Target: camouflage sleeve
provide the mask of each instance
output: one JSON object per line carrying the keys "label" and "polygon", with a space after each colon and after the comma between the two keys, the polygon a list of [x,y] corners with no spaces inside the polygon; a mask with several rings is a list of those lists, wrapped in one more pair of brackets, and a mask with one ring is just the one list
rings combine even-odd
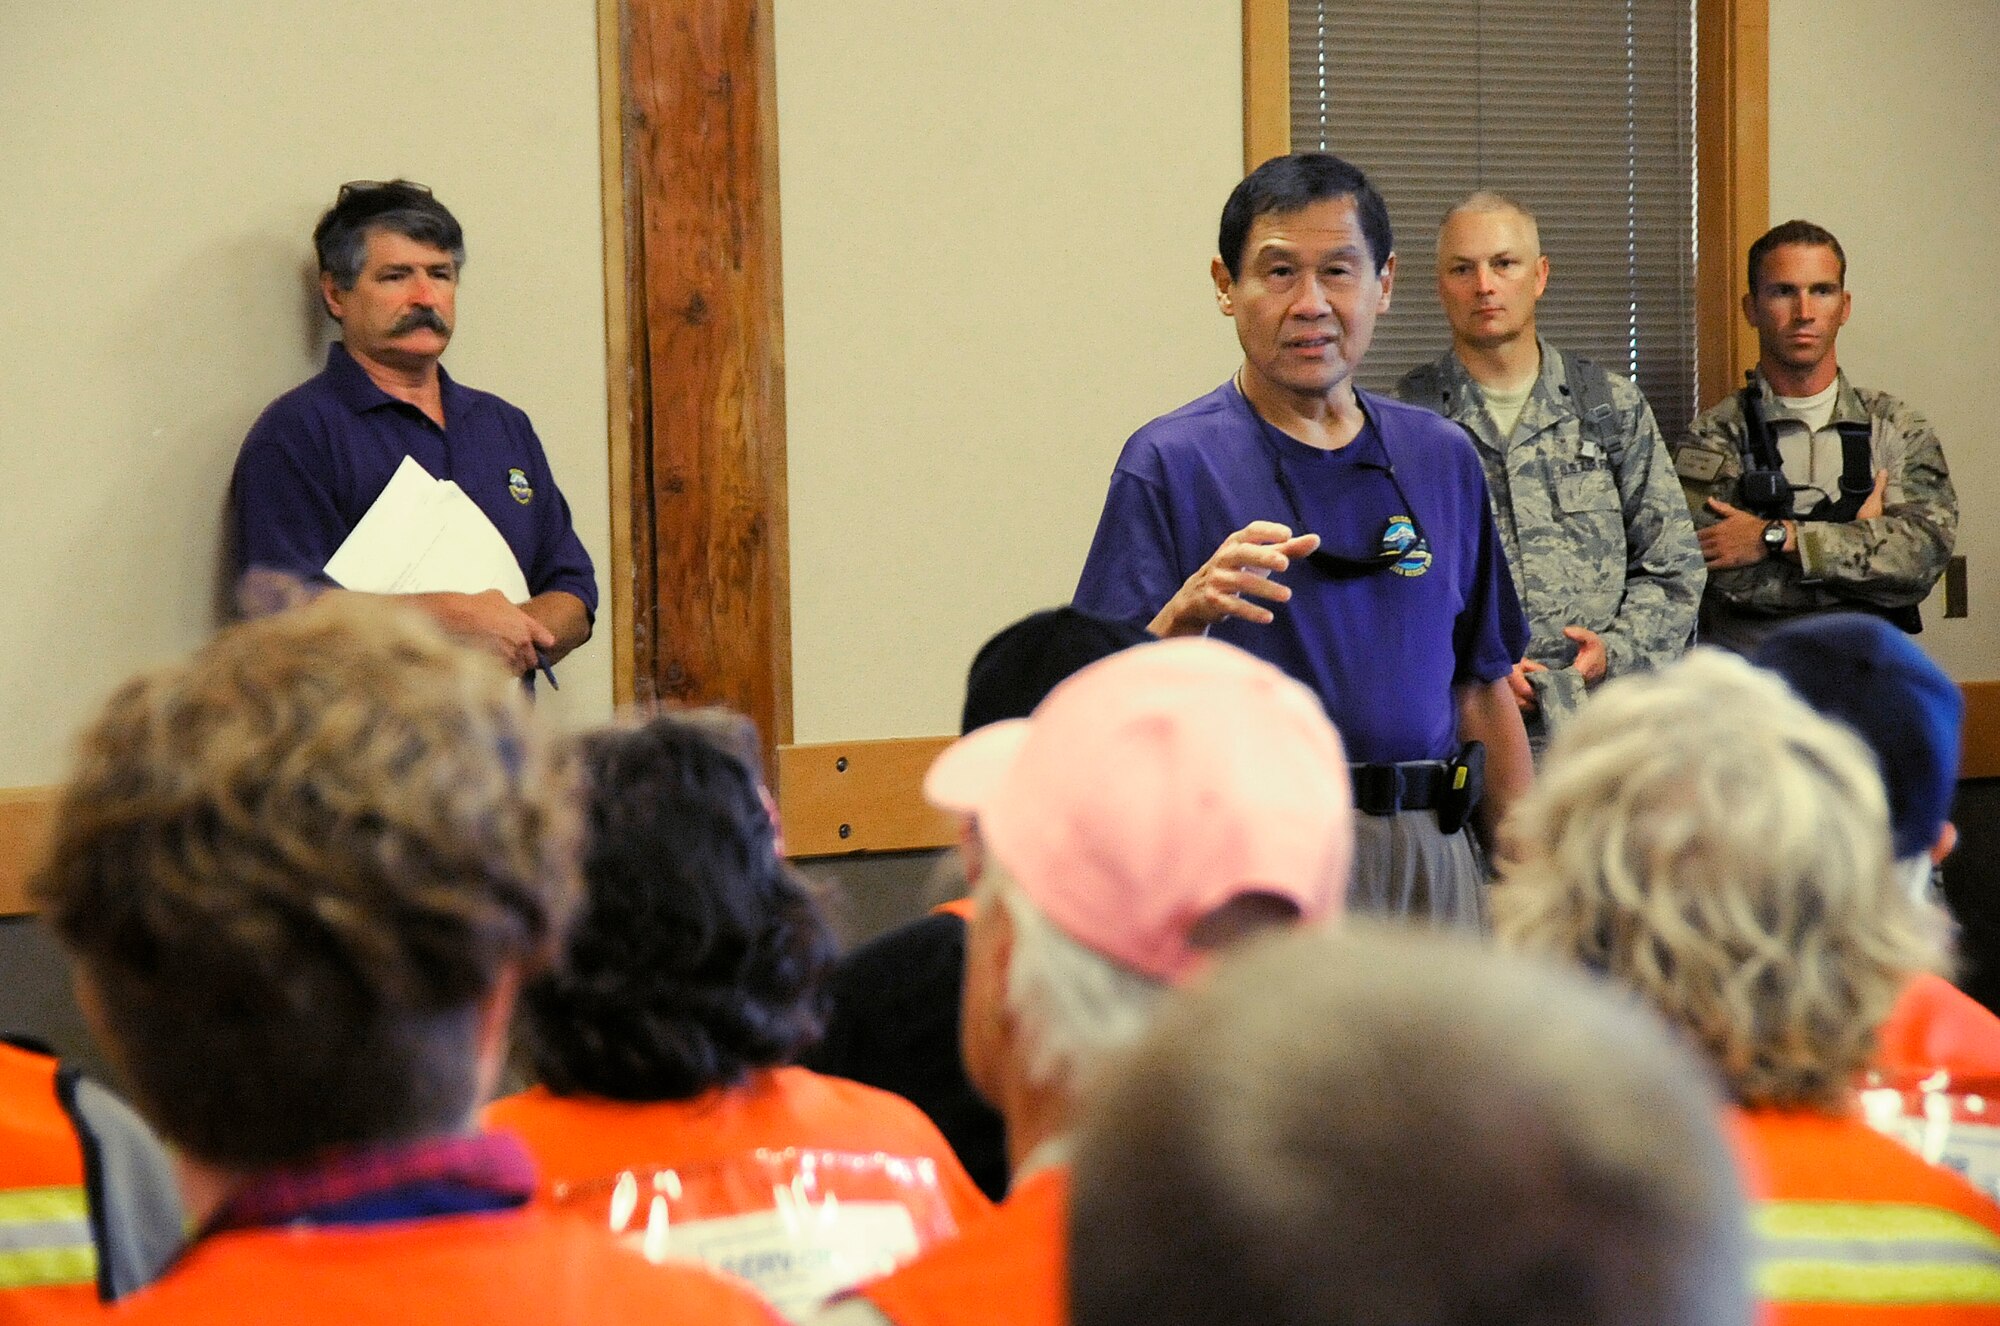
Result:
{"label": "camouflage sleeve", "polygon": [[1672,449],[1672,461],[1695,529],[1717,522],[1718,517],[1707,510],[1706,503],[1712,499],[1733,505],[1737,498],[1741,470],[1739,440],[1743,424],[1732,397],[1721,405],[1701,415],[1691,422],[1688,435]]}
{"label": "camouflage sleeve", "polygon": [[1694,530],[1653,413],[1636,387],[1621,379],[1615,381],[1618,402],[1631,424],[1618,478],[1626,535],[1625,591],[1616,619],[1602,635],[1607,655],[1607,677],[1665,664],[1685,653],[1693,634],[1706,574]]}
{"label": "camouflage sleeve", "polygon": [[1920,413],[1895,402],[1883,421],[1903,445],[1890,475],[1890,501],[1881,517],[1840,523],[1806,522],[1798,526],[1803,580],[1848,597],[1888,607],[1910,606],[1924,600],[1942,573],[1953,549],[1958,517],[1955,493],[1938,438]]}
{"label": "camouflage sleeve", "polygon": [[[1696,530],[1715,524],[1722,518],[1706,507],[1711,499],[1734,507],[1739,503],[1742,468],[1740,446],[1745,423],[1734,393],[1693,421],[1688,434],[1674,450],[1674,466]],[[1768,611],[1795,611],[1812,603],[1812,591],[1801,588],[1799,568],[1786,559],[1769,559],[1749,566],[1708,572],[1708,584],[1713,593],[1738,606]]]}

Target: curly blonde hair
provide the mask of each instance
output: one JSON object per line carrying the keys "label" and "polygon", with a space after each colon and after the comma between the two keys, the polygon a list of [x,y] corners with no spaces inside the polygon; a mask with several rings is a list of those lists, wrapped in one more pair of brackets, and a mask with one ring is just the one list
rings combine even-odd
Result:
{"label": "curly blonde hair", "polygon": [[1872,758],[1854,735],[1814,713],[1777,679],[1735,656],[1700,649],[1672,669],[1608,684],[1551,745],[1541,777],[1508,824],[1511,859],[1492,898],[1496,925],[1503,942],[1564,954],[1637,990],[1706,1050],[1735,1096],[1745,1105],[1840,1109],[1872,1055],[1876,1032],[1911,974],[1940,962],[1938,927],[1900,885],[1890,858],[1885,795]]}
{"label": "curly blonde hair", "polygon": [[578,821],[569,756],[542,730],[519,683],[405,605],[339,594],[223,633],[187,660],[140,676],[117,690],[83,740],[36,890],[49,922],[77,960],[115,1058],[154,1124],[193,1155],[214,1163],[256,1168],[295,1160],[327,1147],[395,1140],[462,1126],[474,1106],[477,1007],[513,966],[537,967],[550,956],[575,897]]}

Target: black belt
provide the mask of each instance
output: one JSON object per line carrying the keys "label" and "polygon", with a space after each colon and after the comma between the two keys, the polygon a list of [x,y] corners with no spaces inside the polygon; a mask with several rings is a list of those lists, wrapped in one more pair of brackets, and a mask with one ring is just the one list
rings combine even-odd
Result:
{"label": "black belt", "polygon": [[1431,760],[1398,763],[1350,764],[1355,808],[1370,816],[1388,816],[1403,810],[1433,809],[1450,785],[1450,766],[1444,761]]}

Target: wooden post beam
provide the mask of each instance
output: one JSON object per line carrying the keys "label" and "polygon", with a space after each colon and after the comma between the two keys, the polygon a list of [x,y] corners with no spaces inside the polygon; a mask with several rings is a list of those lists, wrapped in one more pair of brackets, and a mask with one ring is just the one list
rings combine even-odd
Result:
{"label": "wooden post beam", "polygon": [[769,750],[792,735],[787,507],[775,73],[771,0],[625,0],[622,26],[626,234],[630,352],[633,698],[726,704],[754,718]]}

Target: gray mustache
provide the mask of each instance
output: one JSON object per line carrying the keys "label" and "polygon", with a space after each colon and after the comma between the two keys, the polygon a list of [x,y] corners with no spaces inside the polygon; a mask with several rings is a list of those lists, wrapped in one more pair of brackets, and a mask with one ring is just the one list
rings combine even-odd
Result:
{"label": "gray mustache", "polygon": [[426,308],[418,308],[403,316],[391,329],[390,334],[397,335],[422,328],[431,330],[441,335],[449,335],[450,329],[439,314],[434,310]]}

